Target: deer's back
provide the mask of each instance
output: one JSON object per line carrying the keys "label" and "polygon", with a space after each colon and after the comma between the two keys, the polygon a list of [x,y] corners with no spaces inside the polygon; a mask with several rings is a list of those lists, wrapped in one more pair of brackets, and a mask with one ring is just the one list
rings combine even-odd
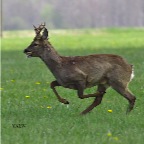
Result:
{"label": "deer's back", "polygon": [[62,57],[62,60],[63,66],[70,67],[68,68],[73,67],[77,67],[86,72],[87,71],[91,71],[92,69],[92,71],[96,69],[102,71],[107,71],[109,69],[118,68],[125,69],[125,71],[130,71],[131,73],[131,65],[124,59],[120,56],[116,55],[108,54],[96,54],[94,55],[82,56],[66,57]]}

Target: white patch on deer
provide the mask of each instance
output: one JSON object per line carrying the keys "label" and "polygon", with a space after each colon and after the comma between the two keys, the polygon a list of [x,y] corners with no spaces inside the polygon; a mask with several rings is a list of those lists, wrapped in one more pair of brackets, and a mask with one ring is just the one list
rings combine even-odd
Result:
{"label": "white patch on deer", "polygon": [[132,67],[132,74],[131,72],[130,82],[134,77],[134,69]]}

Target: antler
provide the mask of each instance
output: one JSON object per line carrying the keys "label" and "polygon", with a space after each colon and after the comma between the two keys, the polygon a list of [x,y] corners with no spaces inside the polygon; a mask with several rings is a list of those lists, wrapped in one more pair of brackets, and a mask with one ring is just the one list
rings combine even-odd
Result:
{"label": "antler", "polygon": [[38,28],[33,25],[34,29],[36,33],[36,35],[39,35],[41,31],[45,28],[45,21],[43,25],[42,23]]}

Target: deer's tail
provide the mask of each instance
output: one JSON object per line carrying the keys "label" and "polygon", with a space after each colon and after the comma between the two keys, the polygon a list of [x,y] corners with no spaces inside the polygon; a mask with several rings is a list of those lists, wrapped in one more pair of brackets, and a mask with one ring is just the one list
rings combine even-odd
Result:
{"label": "deer's tail", "polygon": [[132,70],[131,74],[130,81],[134,78],[134,67],[135,66],[131,65]]}

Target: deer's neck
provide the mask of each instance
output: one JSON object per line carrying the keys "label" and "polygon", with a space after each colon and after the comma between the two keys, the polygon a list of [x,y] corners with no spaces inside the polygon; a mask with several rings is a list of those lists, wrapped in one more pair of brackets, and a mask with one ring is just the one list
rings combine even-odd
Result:
{"label": "deer's neck", "polygon": [[55,71],[57,71],[57,68],[61,66],[61,56],[56,52],[54,48],[50,45],[50,47],[48,49],[46,48],[42,55],[40,57],[48,67],[54,75]]}

